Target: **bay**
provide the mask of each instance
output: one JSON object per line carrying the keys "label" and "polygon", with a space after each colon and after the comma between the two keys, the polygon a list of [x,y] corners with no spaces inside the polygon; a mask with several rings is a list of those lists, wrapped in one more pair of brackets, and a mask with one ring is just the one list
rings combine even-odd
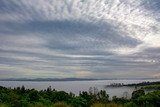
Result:
{"label": "bay", "polygon": [[35,88],[33,89],[39,90],[43,90],[50,86],[54,89],[61,91],[71,92],[75,94],[76,95],[78,95],[80,91],[88,91],[90,87],[95,87],[99,90],[106,90],[110,97],[111,99],[113,96],[122,97],[127,96],[129,98],[131,97],[131,93],[136,89],[130,87],[126,87],[110,88],[105,88],[105,85],[108,85],[114,83],[119,83],[130,84],[134,83],[147,82],[160,81],[160,79],[147,79],[145,80],[104,80],[80,81],[42,81],[38,82],[34,81],[0,81],[0,86],[8,87],[12,87],[10,88],[25,86],[25,88],[30,89]]}

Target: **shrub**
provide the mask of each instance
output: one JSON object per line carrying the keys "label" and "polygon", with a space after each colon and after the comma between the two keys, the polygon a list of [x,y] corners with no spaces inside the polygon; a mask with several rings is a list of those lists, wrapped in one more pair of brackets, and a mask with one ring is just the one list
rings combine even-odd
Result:
{"label": "shrub", "polygon": [[4,104],[0,104],[0,107],[8,107],[8,106]]}
{"label": "shrub", "polygon": [[45,105],[39,102],[37,102],[35,103],[28,107],[47,107]]}
{"label": "shrub", "polygon": [[130,101],[132,102],[125,103],[124,106],[125,107],[137,107],[137,106],[134,102]]}
{"label": "shrub", "polygon": [[53,107],[70,107],[64,102],[58,102],[54,104]]}
{"label": "shrub", "polygon": [[106,107],[105,104],[100,103],[96,103],[91,106],[92,107]]}
{"label": "shrub", "polygon": [[87,107],[87,100],[83,98],[78,96],[78,97],[73,98],[71,101],[71,105],[74,107]]}
{"label": "shrub", "polygon": [[105,106],[106,107],[123,107],[121,105],[114,103],[110,103]]}
{"label": "shrub", "polygon": [[144,95],[145,95],[145,93],[143,89],[138,89],[140,90],[133,91],[132,95],[132,99],[136,99],[141,96]]}
{"label": "shrub", "polygon": [[106,104],[100,103],[96,103],[94,104],[90,107],[122,107],[122,106],[115,103],[110,103]]}

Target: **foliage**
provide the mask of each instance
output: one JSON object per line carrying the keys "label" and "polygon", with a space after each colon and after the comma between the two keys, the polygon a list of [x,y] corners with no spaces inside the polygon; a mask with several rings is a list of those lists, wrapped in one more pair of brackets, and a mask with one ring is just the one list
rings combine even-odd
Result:
{"label": "foliage", "polygon": [[138,89],[140,90],[133,91],[132,95],[132,99],[136,99],[141,96],[144,95],[145,95],[145,93],[143,89]]}
{"label": "foliage", "polygon": [[160,91],[153,91],[155,92],[151,92],[145,95],[141,96],[135,100],[135,104],[136,103],[142,106],[144,105],[145,106],[149,106],[150,104],[150,107],[160,107]]}
{"label": "foliage", "polygon": [[87,100],[79,96],[74,98],[73,98],[71,102],[71,105],[74,107],[87,107]]}
{"label": "foliage", "polygon": [[105,106],[107,107],[123,107],[119,104],[114,103],[110,103]]}
{"label": "foliage", "polygon": [[123,106],[115,103],[109,103],[105,104],[101,103],[96,103],[91,106],[92,107],[121,107]]}
{"label": "foliage", "polygon": [[106,92],[105,90],[100,90],[97,95],[97,98],[99,102],[106,103],[109,101],[109,96]]}
{"label": "foliage", "polygon": [[115,96],[111,99],[113,100],[109,100],[109,96],[105,90],[101,90],[99,91],[95,88],[90,88],[90,91],[88,92],[86,91],[80,92],[79,96],[75,96],[74,94],[65,92],[63,91],[58,91],[49,87],[45,90],[38,91],[34,89],[26,89],[24,86],[15,88],[14,89],[2,87],[0,85],[0,107],[160,107],[160,91],[156,91],[150,92],[146,94],[144,92],[142,89],[134,91],[132,94],[132,99],[118,98]]}
{"label": "foliage", "polygon": [[37,102],[31,105],[29,106],[32,107],[46,107],[43,103]]}
{"label": "foliage", "polygon": [[105,104],[100,103],[96,103],[91,106],[92,107],[106,107]]}
{"label": "foliage", "polygon": [[152,85],[160,85],[160,81],[152,82],[148,82],[150,81],[146,82],[136,83],[124,85],[122,86],[134,86],[139,87]]}
{"label": "foliage", "polygon": [[86,100],[87,102],[86,107],[90,106],[91,105],[96,102],[96,95],[91,94],[86,91],[82,91],[84,92],[81,92],[79,96]]}
{"label": "foliage", "polygon": [[0,104],[0,107],[8,107],[8,106],[4,104]]}
{"label": "foliage", "polygon": [[119,104],[124,104],[128,102],[128,100],[122,97],[123,98],[119,98],[115,96],[113,96],[112,101],[113,102]]}
{"label": "foliage", "polygon": [[124,107],[137,107],[139,106],[135,104],[135,103],[131,101],[126,103],[125,102]]}
{"label": "foliage", "polygon": [[149,90],[160,90],[160,84],[153,84],[155,85],[150,85],[141,87],[142,89]]}
{"label": "foliage", "polygon": [[54,104],[53,107],[70,107],[64,102],[58,102]]}

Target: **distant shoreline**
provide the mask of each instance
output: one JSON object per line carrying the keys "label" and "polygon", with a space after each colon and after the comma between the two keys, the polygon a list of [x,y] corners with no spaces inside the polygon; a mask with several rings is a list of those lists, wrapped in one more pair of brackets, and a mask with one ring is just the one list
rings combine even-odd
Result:
{"label": "distant shoreline", "polygon": [[160,81],[153,81],[155,82],[145,81],[147,82],[135,83],[130,84],[118,83],[113,83],[109,85],[105,85],[106,88],[110,87],[114,88],[113,87],[117,88],[118,87],[140,87],[145,88],[147,85],[147,89],[149,85],[150,87],[148,88],[155,88],[155,87],[159,89],[160,89]]}
{"label": "distant shoreline", "polygon": [[63,81],[61,82],[66,81],[90,81],[105,80],[157,80],[160,78],[110,78],[106,79],[108,78],[104,79],[103,77],[103,79],[89,78],[36,78],[34,79],[20,78],[15,79],[17,78],[8,78],[6,79],[0,79],[0,81],[23,81],[21,82],[25,81],[38,82],[47,82],[52,81],[50,82],[54,81],[53,82]]}
{"label": "distant shoreline", "polygon": [[31,81],[35,82],[33,81],[37,82],[41,82],[45,81],[43,82],[48,81],[88,81],[99,80],[97,79],[89,79],[75,78],[65,78],[61,79],[57,78],[54,79],[50,78],[43,78],[45,79],[41,78],[38,78],[34,79],[0,79],[0,81]]}

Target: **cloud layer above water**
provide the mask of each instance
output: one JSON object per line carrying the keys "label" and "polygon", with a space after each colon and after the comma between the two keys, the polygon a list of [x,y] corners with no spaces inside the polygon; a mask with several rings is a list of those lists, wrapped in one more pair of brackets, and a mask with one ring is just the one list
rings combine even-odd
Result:
{"label": "cloud layer above water", "polygon": [[145,77],[153,77],[160,76],[160,22],[160,0],[142,0],[140,1],[134,0],[59,0],[2,0],[0,2],[0,78],[20,78],[24,77],[29,78],[45,77],[43,78],[57,77],[61,78],[68,77],[78,77],[101,78],[122,78]]}

